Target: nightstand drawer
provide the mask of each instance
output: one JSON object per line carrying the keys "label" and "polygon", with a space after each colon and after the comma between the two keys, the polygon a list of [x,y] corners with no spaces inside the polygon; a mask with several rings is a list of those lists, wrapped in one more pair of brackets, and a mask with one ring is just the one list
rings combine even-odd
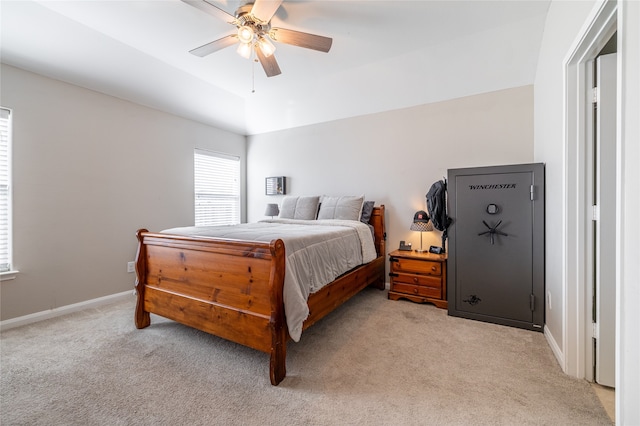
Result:
{"label": "nightstand drawer", "polygon": [[395,280],[392,286],[392,291],[419,296],[427,297],[432,298],[441,298],[441,288],[430,287],[418,285],[414,285],[402,283],[397,283]]}
{"label": "nightstand drawer", "polygon": [[391,300],[407,299],[417,303],[432,303],[440,308],[446,309],[448,305],[446,285],[447,268],[446,263],[446,254],[435,254],[427,252],[410,252],[397,250],[390,253],[390,289],[387,296]]}
{"label": "nightstand drawer", "polygon": [[394,258],[391,264],[392,272],[412,272],[440,276],[442,272],[441,263],[421,260],[398,258]]}
{"label": "nightstand drawer", "polygon": [[399,283],[403,283],[407,284],[424,286],[436,288],[441,288],[442,285],[440,277],[433,277],[424,275],[402,274],[392,274],[392,280],[394,284]]}

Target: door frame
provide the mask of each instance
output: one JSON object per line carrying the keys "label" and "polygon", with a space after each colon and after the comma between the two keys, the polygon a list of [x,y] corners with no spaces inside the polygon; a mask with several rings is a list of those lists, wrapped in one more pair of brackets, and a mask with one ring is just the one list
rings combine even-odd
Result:
{"label": "door frame", "polygon": [[[589,128],[588,106],[592,100],[587,97],[587,87],[589,70],[588,63],[594,59],[618,29],[617,4],[615,0],[609,0],[601,3],[588,21],[588,25],[574,45],[564,62],[564,115],[563,120],[565,127],[564,152],[563,219],[563,256],[565,289],[564,298],[563,347],[563,371],[573,376],[593,381],[592,365],[593,361],[592,342],[593,330],[591,322],[591,270],[589,270],[591,251],[589,244],[589,233],[587,228],[591,222],[591,208],[587,206],[587,179],[590,166],[588,162],[587,143]],[[618,167],[616,179],[616,190],[619,201],[621,189],[620,167]],[[620,139],[617,137],[616,146],[618,164],[620,160]],[[621,242],[619,226],[616,230],[616,240]],[[618,55],[618,75],[620,72],[620,63],[622,55]],[[619,113],[621,109],[619,95],[616,108]],[[621,79],[617,80],[619,93]],[[620,284],[616,277],[616,289]],[[617,34],[620,42],[621,33]]]}

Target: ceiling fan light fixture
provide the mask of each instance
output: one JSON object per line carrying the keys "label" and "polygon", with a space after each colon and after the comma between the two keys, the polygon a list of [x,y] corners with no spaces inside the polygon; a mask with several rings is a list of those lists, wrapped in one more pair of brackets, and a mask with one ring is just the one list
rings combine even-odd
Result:
{"label": "ceiling fan light fixture", "polygon": [[238,28],[238,39],[244,44],[249,43],[253,41],[255,35],[253,29],[249,26],[245,25]]}
{"label": "ceiling fan light fixture", "polygon": [[260,36],[258,40],[258,46],[265,57],[270,57],[274,53],[276,49],[274,45],[269,39],[270,38],[266,37]]}
{"label": "ceiling fan light fixture", "polygon": [[241,56],[247,59],[251,58],[252,51],[252,47],[251,43],[240,43],[237,49],[237,53]]}
{"label": "ceiling fan light fixture", "polygon": [[209,14],[216,16],[235,27],[236,32],[205,44],[189,51],[193,55],[203,57],[238,43],[237,53],[246,58],[259,62],[268,78],[282,74],[274,54],[276,48],[272,42],[277,42],[328,53],[332,44],[332,38],[284,28],[272,28],[271,21],[280,7],[284,0],[239,0],[240,5],[236,10],[234,15],[228,13],[220,7],[216,6],[211,0],[181,0],[186,3]]}

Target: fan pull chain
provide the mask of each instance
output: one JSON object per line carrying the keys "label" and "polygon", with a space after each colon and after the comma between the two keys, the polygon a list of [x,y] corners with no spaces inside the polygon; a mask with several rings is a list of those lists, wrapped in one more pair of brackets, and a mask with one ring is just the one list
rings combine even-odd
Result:
{"label": "fan pull chain", "polygon": [[254,58],[252,66],[252,89],[251,93],[255,93],[255,65],[258,60],[257,58]]}

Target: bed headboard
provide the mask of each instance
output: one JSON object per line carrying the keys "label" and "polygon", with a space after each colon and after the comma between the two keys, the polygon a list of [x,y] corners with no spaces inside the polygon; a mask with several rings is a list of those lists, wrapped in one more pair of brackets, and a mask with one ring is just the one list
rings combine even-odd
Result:
{"label": "bed headboard", "polygon": [[378,256],[386,256],[386,251],[385,244],[386,240],[385,217],[385,205],[379,205],[381,206],[374,207],[371,218],[369,222],[374,228],[375,245]]}

